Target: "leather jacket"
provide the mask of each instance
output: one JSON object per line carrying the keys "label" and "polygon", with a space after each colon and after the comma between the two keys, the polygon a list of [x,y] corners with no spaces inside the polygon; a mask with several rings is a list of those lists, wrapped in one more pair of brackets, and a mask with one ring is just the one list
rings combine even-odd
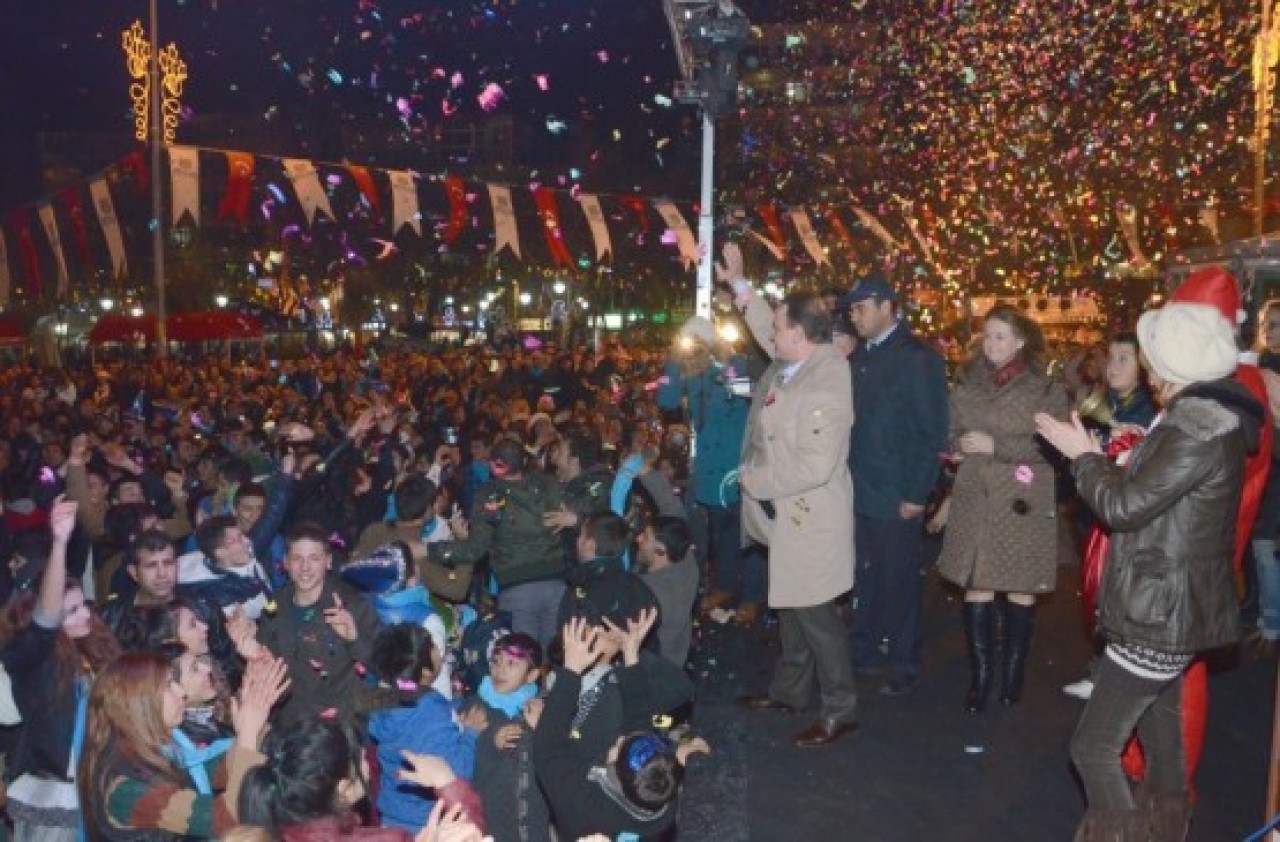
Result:
{"label": "leather jacket", "polygon": [[1240,633],[1233,564],[1236,517],[1242,490],[1246,453],[1256,445],[1264,416],[1261,405],[1230,379],[1188,386],[1171,401],[1165,413],[1124,466],[1113,465],[1103,455],[1089,454],[1076,459],[1072,468],[1080,495],[1111,532],[1111,544],[1099,598],[1099,624],[1109,640],[1146,646],[1165,652],[1192,653],[1235,643]]}

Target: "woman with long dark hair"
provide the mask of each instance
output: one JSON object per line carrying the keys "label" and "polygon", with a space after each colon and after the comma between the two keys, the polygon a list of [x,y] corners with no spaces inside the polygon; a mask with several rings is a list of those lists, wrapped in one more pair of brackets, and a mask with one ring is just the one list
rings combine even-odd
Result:
{"label": "woman with long dark hair", "polygon": [[173,663],[161,654],[135,652],[122,655],[103,672],[90,695],[84,746],[79,765],[78,786],[89,840],[175,839],[179,837],[215,838],[236,823],[235,808],[244,774],[264,760],[257,748],[272,707],[289,686],[282,661],[263,659],[249,664],[232,714],[237,743],[206,770],[214,794],[201,792],[185,769],[176,764],[172,730],[182,724],[186,697]]}
{"label": "woman with long dark hair", "polygon": [[996,306],[985,317],[981,351],[969,365],[951,397],[950,415],[953,450],[958,463],[945,539],[938,566],[941,575],[965,590],[963,622],[971,663],[971,682],[965,700],[966,710],[973,715],[985,709],[995,670],[996,595],[1005,594],[1001,704],[1011,705],[1021,698],[1025,665],[1032,635],[1037,595],[1054,590],[1058,563],[1055,476],[1046,449],[1038,439],[1034,418],[1039,412],[1065,419],[1069,407],[1063,387],[1043,374],[1044,336],[1034,321],[1010,306]]}
{"label": "woman with long dark hair", "polygon": [[[23,720],[16,750],[10,758],[9,772],[14,781],[8,792],[8,811],[15,824],[15,838],[21,842],[75,842],[79,829],[79,804],[73,780],[87,696],[95,675],[119,652],[110,630],[89,610],[79,582],[66,579],[66,551],[77,513],[76,502],[59,497],[49,514],[52,538],[38,592],[21,594],[0,616],[0,662],[11,677],[15,702]],[[36,565],[42,560],[28,557],[25,562]]]}

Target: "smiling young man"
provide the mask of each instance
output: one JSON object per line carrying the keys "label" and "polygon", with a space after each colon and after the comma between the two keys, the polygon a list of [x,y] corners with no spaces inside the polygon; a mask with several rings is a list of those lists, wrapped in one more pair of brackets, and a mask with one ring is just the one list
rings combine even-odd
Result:
{"label": "smiling young man", "polygon": [[287,663],[293,689],[279,708],[279,725],[306,720],[348,718],[353,712],[352,704],[362,680],[363,663],[368,663],[378,624],[375,612],[363,595],[330,576],[333,561],[326,531],[314,523],[297,524],[286,537],[285,569],[291,581],[277,593],[278,608],[274,615],[265,618],[260,628],[259,642]]}

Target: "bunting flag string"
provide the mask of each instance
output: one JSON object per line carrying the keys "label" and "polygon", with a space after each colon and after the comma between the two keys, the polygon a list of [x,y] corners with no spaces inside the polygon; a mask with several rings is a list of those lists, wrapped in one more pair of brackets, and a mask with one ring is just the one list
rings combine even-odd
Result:
{"label": "bunting flag string", "polygon": [[496,238],[494,254],[500,253],[504,248],[509,248],[516,257],[522,259],[516,218],[510,188],[504,185],[490,184],[488,186],[493,213]]}
{"label": "bunting flag string", "polygon": [[422,233],[421,218],[418,200],[416,184],[413,174],[407,171],[393,171],[389,174],[392,193],[393,207],[392,236],[396,235],[408,224],[419,237]]}
{"label": "bunting flag string", "polygon": [[603,261],[607,254],[611,259],[613,249],[608,226],[597,195],[590,194],[583,194],[579,200],[579,204],[587,220],[596,249],[596,257],[597,263]]}
{"label": "bunting flag string", "polygon": [[764,223],[770,235],[769,239],[775,245],[769,250],[781,261],[786,259],[787,251],[785,239],[775,206],[771,203],[762,203],[757,206],[757,212],[760,218]]}
{"label": "bunting flag string", "polygon": [[26,289],[32,301],[43,298],[43,279],[38,259],[28,213],[25,209],[18,208],[11,211],[9,225],[16,231],[19,249],[25,267],[27,280]]}
{"label": "bunting flag string", "polygon": [[361,194],[376,213],[381,213],[380,199],[373,175],[368,167],[348,164],[347,168]]}
{"label": "bunting flag string", "polygon": [[810,219],[803,206],[790,208],[790,216],[794,225],[807,252],[819,267],[829,264],[829,260],[815,232]]}
{"label": "bunting flag string", "polygon": [[1132,205],[1122,202],[1117,204],[1116,210],[1122,232],[1129,250],[1131,262],[1135,265],[1143,265],[1149,263],[1149,259],[1145,255],[1142,250],[1139,238],[1137,219],[1137,210]]}
{"label": "bunting flag string", "polygon": [[78,186],[72,186],[64,189],[60,195],[71,227],[72,237],[75,243],[78,256],[83,266],[91,265],[90,249],[87,226],[82,202]]}
{"label": "bunting flag string", "polygon": [[38,206],[38,215],[54,258],[56,271],[56,296],[61,299],[66,295],[69,285],[69,272],[62,246],[61,237],[57,224],[53,204],[45,203]]}
{"label": "bunting flag string", "polygon": [[200,223],[200,190],[199,179],[200,171],[198,150],[189,147],[171,146],[168,148],[170,171],[171,205],[171,224],[177,227],[185,213],[189,214],[194,225],[198,227]]}
{"label": "bunting flag string", "polygon": [[317,212],[321,211],[333,221],[335,218],[327,196],[320,182],[316,167],[310,160],[300,159],[283,159],[283,165],[287,176],[291,182],[309,225],[313,225]]}
{"label": "bunting flag string", "polygon": [[539,186],[534,191],[534,197],[543,226],[543,231],[555,265],[571,268],[574,266],[574,261],[568,250],[564,240],[554,191],[544,186]]}
{"label": "bunting flag string", "polygon": [[216,217],[220,221],[230,217],[236,218],[243,227],[248,224],[248,210],[251,194],[253,176],[255,169],[255,157],[247,153],[232,151],[225,151],[228,173],[227,186]]}
{"label": "bunting flag string", "polygon": [[461,178],[451,175],[445,179],[445,188],[450,210],[449,221],[443,239],[446,245],[452,245],[465,227],[467,216],[467,201],[465,183]]}
{"label": "bunting flag string", "polygon": [[128,269],[127,257],[121,231],[114,204],[105,178],[98,177],[91,181],[89,186],[90,194],[107,246],[112,268],[112,277],[117,280],[121,280],[127,275]]}
{"label": "bunting flag string", "polygon": [[686,221],[679,211],[675,204],[669,201],[659,201],[654,203],[654,207],[666,224],[669,229],[675,233],[679,250],[685,266],[686,271],[696,265],[699,259],[698,245]]}

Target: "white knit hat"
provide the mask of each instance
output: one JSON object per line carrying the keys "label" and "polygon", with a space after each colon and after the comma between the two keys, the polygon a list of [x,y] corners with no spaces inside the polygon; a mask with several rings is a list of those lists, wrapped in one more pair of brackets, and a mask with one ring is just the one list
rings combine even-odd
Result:
{"label": "white knit hat", "polygon": [[685,321],[680,332],[702,342],[709,347],[714,346],[717,340],[717,335],[714,325],[706,317],[694,316]]}
{"label": "white knit hat", "polygon": [[1233,373],[1237,363],[1237,350],[1231,325],[1215,307],[1203,304],[1171,303],[1160,309],[1146,312],[1139,319],[1137,331],[1141,348],[1156,375],[1161,379],[1176,386],[1221,379]]}

